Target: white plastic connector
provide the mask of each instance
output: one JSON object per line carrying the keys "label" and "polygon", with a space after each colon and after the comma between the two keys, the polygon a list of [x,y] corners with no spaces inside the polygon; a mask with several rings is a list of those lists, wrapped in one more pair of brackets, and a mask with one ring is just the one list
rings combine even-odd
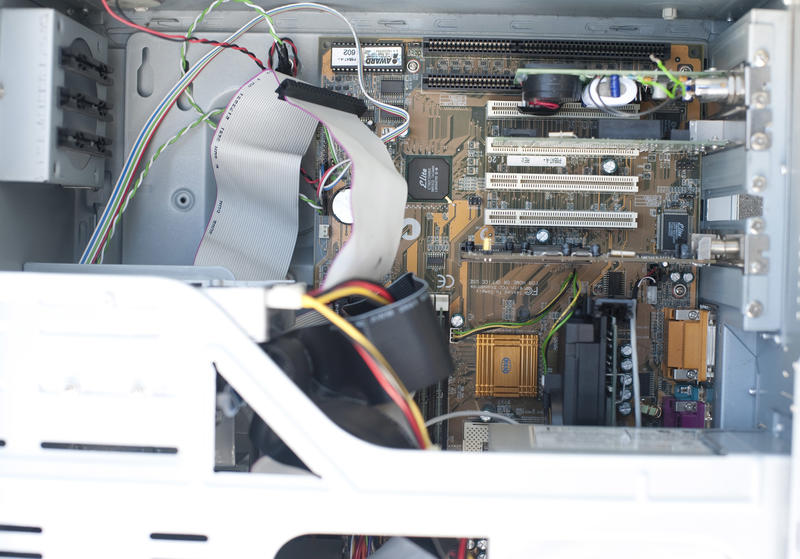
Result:
{"label": "white plastic connector", "polygon": [[302,297],[306,292],[306,288],[305,284],[299,283],[283,284],[276,285],[266,290],[264,300],[266,308],[298,310],[302,308]]}

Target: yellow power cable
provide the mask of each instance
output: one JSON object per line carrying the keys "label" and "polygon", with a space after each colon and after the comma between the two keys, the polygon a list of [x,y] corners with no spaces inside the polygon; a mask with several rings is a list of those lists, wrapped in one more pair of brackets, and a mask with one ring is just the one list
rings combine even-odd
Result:
{"label": "yellow power cable", "polygon": [[362,347],[380,364],[382,369],[387,373],[387,378],[396,390],[400,393],[407,404],[415,420],[419,425],[425,448],[433,447],[422,415],[413,399],[391,366],[375,345],[354,326],[319,300],[308,295],[303,295],[301,300],[304,308],[316,310],[338,328],[353,341]]}
{"label": "yellow power cable", "polygon": [[357,286],[352,286],[335,289],[316,298],[316,300],[326,305],[331,303],[336,300],[351,296],[362,296],[381,305],[386,305],[392,302],[388,300],[388,299],[366,288]]}

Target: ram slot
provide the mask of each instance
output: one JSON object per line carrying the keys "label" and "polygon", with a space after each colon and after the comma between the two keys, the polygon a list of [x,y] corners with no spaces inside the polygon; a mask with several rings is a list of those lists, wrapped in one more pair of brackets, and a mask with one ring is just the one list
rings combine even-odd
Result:
{"label": "ram slot", "polygon": [[631,229],[637,228],[637,220],[638,214],[634,212],[550,210],[486,209],[485,214],[485,225],[525,226],[534,227],[542,226],[555,227],[588,228]]}
{"label": "ram slot", "polygon": [[486,188],[492,190],[552,191],[581,192],[611,192],[634,193],[638,192],[638,176],[614,176],[592,175],[556,174],[486,173]]}
{"label": "ram slot", "polygon": [[577,147],[574,141],[569,143],[563,142],[554,142],[535,138],[523,140],[516,138],[512,139],[496,137],[486,137],[486,154],[525,155],[552,155],[575,156],[602,156],[639,157],[640,149],[633,148],[597,145],[590,147]]}
{"label": "ram slot", "polygon": [[[491,120],[496,119],[503,119],[520,118],[524,119],[535,118],[565,118],[588,119],[618,118],[613,115],[598,109],[584,107],[580,102],[570,102],[562,103],[560,109],[555,113],[551,115],[540,115],[521,112],[518,107],[519,101],[487,101],[487,119]],[[628,104],[613,108],[618,111],[633,114],[639,112],[640,104]]]}

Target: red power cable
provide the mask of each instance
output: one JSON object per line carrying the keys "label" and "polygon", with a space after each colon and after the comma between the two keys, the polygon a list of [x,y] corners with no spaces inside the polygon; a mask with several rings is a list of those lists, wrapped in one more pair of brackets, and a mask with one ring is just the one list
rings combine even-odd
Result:
{"label": "red power cable", "polygon": [[368,352],[358,344],[353,345],[370,370],[373,375],[386,393],[395,403],[399,407],[409,423],[412,430],[419,444],[420,448],[425,448],[424,438],[407,402],[405,400],[402,395],[395,390],[384,376],[380,369],[378,364]]}
{"label": "red power cable", "polygon": [[458,559],[466,559],[466,548],[467,540],[462,538],[459,542],[458,551],[458,556],[457,554]]}
{"label": "red power cable", "polygon": [[357,286],[371,291],[383,297],[391,302],[395,302],[395,299],[391,293],[385,288],[377,284],[363,280],[348,280],[331,288],[324,290],[319,289],[309,292],[309,295],[316,297],[324,293],[347,286]]}
{"label": "red power cable", "polygon": [[266,69],[262,61],[253,53],[247,49],[238,45],[229,43],[194,37],[185,38],[185,36],[163,33],[135,23],[115,13],[111,8],[106,0],[100,0],[107,13],[114,19],[127,26],[167,40],[187,42],[201,44],[209,44],[232,49],[244,53],[257,63],[262,70]]}

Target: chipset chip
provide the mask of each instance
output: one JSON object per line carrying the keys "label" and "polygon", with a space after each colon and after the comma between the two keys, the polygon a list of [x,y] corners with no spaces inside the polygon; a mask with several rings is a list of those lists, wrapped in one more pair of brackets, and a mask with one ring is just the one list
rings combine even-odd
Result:
{"label": "chipset chip", "polygon": [[690,223],[689,215],[683,211],[673,211],[667,210],[659,215],[658,226],[658,249],[664,251],[679,251],[681,245],[689,243]]}
{"label": "chipset chip", "polygon": [[407,168],[407,174],[408,194],[411,199],[418,200],[441,200],[449,195],[451,184],[451,167],[448,158],[442,157],[414,157],[408,159]]}
{"label": "chipset chip", "polygon": [[476,379],[475,396],[510,397],[536,396],[537,358],[538,336],[529,334],[478,334],[476,341]]}

